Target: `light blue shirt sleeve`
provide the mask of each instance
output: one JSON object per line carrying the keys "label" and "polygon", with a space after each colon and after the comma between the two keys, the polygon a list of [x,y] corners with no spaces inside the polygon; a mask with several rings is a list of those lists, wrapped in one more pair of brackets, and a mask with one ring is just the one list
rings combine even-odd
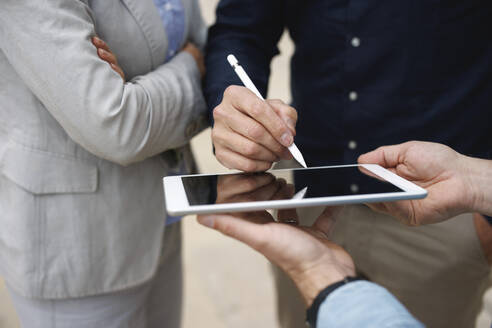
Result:
{"label": "light blue shirt sleeve", "polygon": [[352,282],[338,288],[329,295],[320,306],[317,319],[317,328],[356,327],[376,328],[395,327],[405,328],[424,327],[424,325],[415,319],[399,301],[390,293],[384,288],[376,284],[366,281]]}

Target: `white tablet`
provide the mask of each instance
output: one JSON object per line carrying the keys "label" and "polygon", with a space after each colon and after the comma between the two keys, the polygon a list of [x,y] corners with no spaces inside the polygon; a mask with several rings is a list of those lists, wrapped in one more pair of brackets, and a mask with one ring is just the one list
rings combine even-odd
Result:
{"label": "white tablet", "polygon": [[[279,170],[273,170],[261,173],[236,173],[213,175],[197,175],[169,176],[164,178],[164,193],[167,212],[174,216],[193,214],[235,212],[243,212],[270,209],[292,208],[325,205],[334,205],[392,201],[424,198],[427,194],[426,190],[377,165],[371,164],[365,164]],[[295,183],[287,183],[284,178],[293,175]]]}

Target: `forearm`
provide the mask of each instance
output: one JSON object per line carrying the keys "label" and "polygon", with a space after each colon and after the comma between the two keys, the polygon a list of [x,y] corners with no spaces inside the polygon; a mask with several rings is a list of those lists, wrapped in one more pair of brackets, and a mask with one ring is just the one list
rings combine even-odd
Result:
{"label": "forearm", "polygon": [[492,160],[487,160],[469,157],[464,157],[464,166],[463,164],[464,175],[466,179],[466,183],[470,186],[472,197],[469,210],[473,212],[477,212],[485,215],[492,216]]}

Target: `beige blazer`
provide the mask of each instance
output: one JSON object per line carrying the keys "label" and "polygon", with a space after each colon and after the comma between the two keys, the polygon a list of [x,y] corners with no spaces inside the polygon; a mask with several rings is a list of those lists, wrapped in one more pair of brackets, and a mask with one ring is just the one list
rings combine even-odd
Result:
{"label": "beige blazer", "polygon": [[[165,64],[167,41],[162,22],[152,0],[0,0],[0,273],[16,291],[27,297],[46,298],[76,297],[114,291],[136,285],[151,278],[157,267],[165,219],[161,178],[183,163],[191,170],[193,163],[187,144],[190,139],[206,126],[205,105],[200,86],[200,76],[196,63],[188,53],[181,53]],[[206,32],[196,0],[182,0],[186,11],[186,39],[200,45],[205,44]],[[90,40],[96,33],[107,42],[118,58],[128,80],[125,84],[108,64],[99,59]],[[175,152],[160,153],[171,149],[179,149]]]}

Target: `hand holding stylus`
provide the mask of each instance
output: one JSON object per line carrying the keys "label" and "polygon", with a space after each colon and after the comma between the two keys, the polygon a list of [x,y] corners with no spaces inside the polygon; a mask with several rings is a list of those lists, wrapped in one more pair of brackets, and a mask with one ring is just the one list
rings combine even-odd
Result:
{"label": "hand holding stylus", "polygon": [[[215,122],[212,132],[212,137],[216,152],[217,159],[228,168],[251,172],[268,170],[274,162],[284,159],[292,159],[291,152],[298,158],[303,158],[294,143],[295,127],[297,120],[297,111],[280,100],[269,100],[265,101],[245,72],[232,55],[227,58],[246,87],[230,86],[225,90],[222,103],[214,109],[214,118]],[[303,159],[301,164],[305,165]]]}
{"label": "hand holding stylus", "polygon": [[214,110],[213,114],[215,123],[212,132],[212,138],[215,148],[216,157],[223,165],[231,169],[236,169],[247,172],[264,171],[269,170],[273,163],[282,159],[292,159],[291,155],[287,148],[292,144],[295,133],[295,125],[298,117],[295,109],[278,100],[263,101],[245,87],[231,86],[225,90],[222,102]]}
{"label": "hand holding stylus", "polygon": [[[253,92],[258,98],[264,101],[265,100],[255,85],[237,59],[233,54],[227,56],[227,60],[231,66],[246,88]],[[300,164],[305,168],[308,168],[302,154],[293,141],[288,147],[289,151],[296,161]]]}

